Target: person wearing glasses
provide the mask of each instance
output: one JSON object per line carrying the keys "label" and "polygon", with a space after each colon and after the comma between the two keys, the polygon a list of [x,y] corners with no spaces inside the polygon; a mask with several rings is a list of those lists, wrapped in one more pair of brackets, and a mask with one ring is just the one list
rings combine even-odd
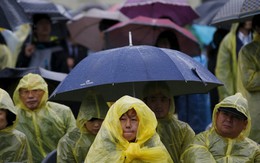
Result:
{"label": "person wearing glasses", "polygon": [[17,109],[18,120],[17,129],[22,132],[25,133],[28,138],[33,157],[33,162],[40,162],[52,151],[57,148],[58,141],[62,137],[68,132],[72,130],[76,127],[76,123],[75,118],[70,108],[64,105],[53,102],[48,101],[48,87],[46,82],[40,75],[36,74],[29,73],[22,78],[16,88],[13,95],[13,100]]}

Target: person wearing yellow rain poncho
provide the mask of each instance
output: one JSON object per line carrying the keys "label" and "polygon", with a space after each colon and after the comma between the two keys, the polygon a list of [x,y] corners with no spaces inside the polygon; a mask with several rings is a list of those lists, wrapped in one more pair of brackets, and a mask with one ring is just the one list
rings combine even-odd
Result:
{"label": "person wearing yellow rain poncho", "polygon": [[230,31],[224,38],[221,42],[218,52],[217,57],[217,59],[215,71],[216,76],[222,83],[223,81],[224,86],[222,86],[218,87],[219,101],[223,100],[226,97],[234,94],[237,92],[237,88],[236,84],[237,80],[237,60],[239,51],[243,45],[245,45],[250,42],[252,41],[252,23],[250,20],[244,22],[232,24]]}
{"label": "person wearing yellow rain poncho", "polygon": [[169,154],[164,146],[160,140],[159,136],[156,132],[156,128],[157,124],[156,118],[154,114],[142,100],[128,96],[124,96],[119,99],[111,106],[93,143],[91,146],[84,163],[105,163],[103,162],[112,163],[140,163],[144,162],[159,163],[169,163],[173,162],[171,159]]}
{"label": "person wearing yellow rain poncho", "polygon": [[25,134],[15,129],[16,124],[17,126],[17,121],[18,119],[16,115],[16,111],[12,100],[8,93],[2,89],[0,89],[0,162],[15,162],[32,163],[32,156],[29,144],[27,140],[27,138]]}
{"label": "person wearing yellow rain poncho", "polygon": [[17,109],[17,113],[19,120],[17,125],[17,129],[25,133],[29,141],[29,142],[33,157],[33,162],[38,163],[42,161],[47,154],[56,149],[59,139],[65,135],[68,132],[72,130],[76,127],[76,122],[73,114],[69,107],[64,105],[53,102],[48,101],[48,91],[47,84],[43,78],[40,75],[36,74],[29,73],[22,78],[18,84],[14,92],[13,97],[14,102]]}
{"label": "person wearing yellow rain poncho", "polygon": [[260,143],[260,127],[259,123],[260,111],[259,109],[260,105],[260,47],[260,15],[257,15],[253,17],[252,21],[254,32],[254,40],[250,43],[242,48],[239,54],[238,63],[238,75],[237,86],[238,91],[242,93],[248,101],[249,111],[252,118],[252,128],[249,137],[250,138],[259,143]]}
{"label": "person wearing yellow rain poncho", "polygon": [[177,119],[174,115],[175,108],[173,96],[171,92],[169,87],[166,82],[160,81],[162,82],[150,82],[144,87],[143,94],[143,100],[155,114],[158,121],[157,131],[160,136],[161,140],[167,149],[171,156],[174,162],[180,162],[180,157],[182,153],[192,140],[195,134],[191,127],[186,123]]}
{"label": "person wearing yellow rain poncho", "polygon": [[108,106],[104,100],[102,96],[94,93],[92,93],[87,95],[85,99],[82,102],[76,122],[78,128],[76,128],[72,131],[68,133],[62,138],[60,140],[58,144],[57,153],[57,163],[80,163],[84,162],[89,149],[95,138],[99,130],[108,110]]}
{"label": "person wearing yellow rain poncho", "polygon": [[30,30],[31,29],[30,24],[23,24],[19,26],[18,26],[16,30],[13,32],[6,29],[0,28],[0,70],[4,69],[5,67],[9,67],[13,68],[15,67],[18,56],[18,55],[25,40],[29,34]]}
{"label": "person wearing yellow rain poncho", "polygon": [[212,123],[213,123],[211,128],[195,136],[194,140],[181,157],[181,161],[185,163],[197,163],[206,162],[212,163],[217,162],[221,163],[238,162],[249,163],[260,162],[260,149],[257,143],[247,137],[250,131],[251,125],[251,120],[248,108],[247,100],[243,97],[241,93],[235,93],[237,94],[227,97],[215,106],[213,113]]}

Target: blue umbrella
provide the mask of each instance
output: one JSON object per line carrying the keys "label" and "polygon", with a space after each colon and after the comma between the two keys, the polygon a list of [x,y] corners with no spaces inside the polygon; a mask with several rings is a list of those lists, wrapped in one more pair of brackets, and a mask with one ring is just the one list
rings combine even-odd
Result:
{"label": "blue umbrella", "polygon": [[142,91],[144,84],[149,81],[167,81],[174,95],[190,94],[195,93],[206,93],[210,90],[222,84],[213,74],[189,56],[181,52],[173,50],[144,45],[138,46],[128,46],[106,50],[94,53],[82,60],[68,75],[59,85],[54,91],[50,98],[52,100],[79,101],[83,99],[86,90],[94,90],[101,93],[107,101],[114,101],[124,95],[129,95],[140,98],[142,97]]}

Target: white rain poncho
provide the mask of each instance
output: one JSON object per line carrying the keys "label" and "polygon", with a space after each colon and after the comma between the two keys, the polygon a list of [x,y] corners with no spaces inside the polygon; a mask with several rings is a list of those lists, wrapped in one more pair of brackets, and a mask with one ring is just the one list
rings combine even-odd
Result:
{"label": "white rain poncho", "polygon": [[[193,142],[189,147],[183,154],[181,158],[182,162],[189,163],[201,163],[203,162],[208,163],[212,163],[216,162],[221,163],[239,163],[237,162],[249,163],[260,162],[260,150],[258,144],[247,137],[250,132],[251,124],[251,120],[249,112],[247,106],[247,100],[239,93],[235,94],[226,98],[221,102],[215,106],[213,113],[213,119],[212,117],[213,126],[208,130],[201,133],[196,136]],[[233,139],[229,138],[225,138],[219,135],[216,131],[217,130],[216,125],[216,114],[220,107],[230,108],[231,109],[235,109],[240,112],[246,115],[248,122],[246,128],[242,131],[238,137]]]}
{"label": "white rain poncho", "polygon": [[25,134],[15,129],[15,127],[17,123],[16,111],[12,100],[7,92],[1,89],[0,90],[0,109],[4,109],[8,110],[7,117],[8,124],[6,128],[5,128],[1,130],[0,128],[0,163],[5,162],[15,162],[32,163],[32,156],[29,144],[25,135]]}
{"label": "white rain poncho", "polygon": [[[113,104],[110,108],[104,121],[87,155],[85,162],[86,163],[104,162],[111,163],[140,163],[144,162],[161,163],[171,163],[172,161],[170,156],[166,149],[160,140],[159,136],[156,132],[157,121],[154,114],[148,107],[145,103],[138,99],[128,96],[123,96]],[[132,108],[136,111],[139,122],[136,138],[136,142],[129,142],[123,137],[123,133],[120,121],[120,117],[125,113]]]}
{"label": "white rain poncho", "polygon": [[[74,116],[70,108],[64,105],[53,102],[48,101],[48,93],[47,84],[44,80],[40,75],[36,74],[29,73],[22,78],[14,92],[13,99],[15,104],[18,109],[17,114],[19,117],[19,122],[17,126],[17,129],[25,133],[28,138],[32,152],[33,156],[34,163],[41,162],[46,155],[52,151],[57,148],[58,141],[62,137],[68,132],[75,128],[76,124]],[[37,109],[31,110],[25,106],[21,100],[20,101],[19,90],[19,89],[24,88],[30,90],[40,89],[45,92]]]}
{"label": "white rain poncho", "polygon": [[94,93],[87,95],[85,99],[82,102],[77,118],[76,123],[78,128],[76,128],[71,132],[67,133],[62,139],[60,139],[57,150],[57,162],[60,163],[83,163],[88,152],[90,147],[94,140],[96,135],[91,134],[85,127],[85,123],[93,118],[102,119],[104,119],[108,110],[108,106],[104,100],[101,95],[97,95]]}
{"label": "white rain poncho", "polygon": [[238,71],[238,79],[237,81],[238,91],[242,93],[248,101],[248,106],[249,110],[252,120],[252,125],[251,132],[249,136],[249,138],[250,138],[259,143],[260,143],[260,127],[259,123],[260,111],[259,109],[260,105],[260,47],[260,35],[256,34],[254,38],[254,41],[250,43],[242,48],[239,54]]}

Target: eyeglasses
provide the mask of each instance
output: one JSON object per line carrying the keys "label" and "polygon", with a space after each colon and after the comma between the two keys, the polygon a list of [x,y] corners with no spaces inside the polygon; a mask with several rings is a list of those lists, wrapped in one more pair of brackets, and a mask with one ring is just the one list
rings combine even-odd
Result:
{"label": "eyeglasses", "polygon": [[40,95],[43,91],[44,90],[38,89],[31,90],[25,89],[20,89],[19,92],[20,95],[24,97],[28,97],[31,93],[32,96],[36,96]]}

